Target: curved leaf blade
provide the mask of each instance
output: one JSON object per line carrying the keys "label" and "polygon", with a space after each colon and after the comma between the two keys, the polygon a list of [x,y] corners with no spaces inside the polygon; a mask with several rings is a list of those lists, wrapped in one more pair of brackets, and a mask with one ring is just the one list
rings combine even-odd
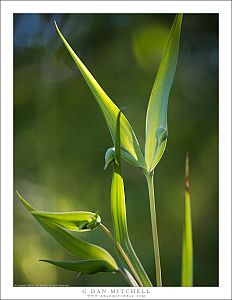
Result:
{"label": "curved leaf blade", "polygon": [[168,103],[169,95],[173,81],[176,69],[179,49],[179,44],[182,19],[183,14],[177,14],[170,32],[165,49],[157,74],[153,88],[150,97],[147,110],[146,121],[146,132],[145,155],[145,159],[149,173],[155,168],[162,156],[164,152],[166,146],[168,133],[167,118]]}
{"label": "curved leaf blade", "polygon": [[42,225],[42,226],[55,240],[67,250],[73,254],[81,258],[86,259],[93,259],[104,260],[116,270],[118,269],[117,265],[115,261],[111,255],[104,249],[98,246],[84,241],[80,239],[75,236],[75,237],[62,228],[54,224],[44,220],[36,216],[37,221]]}
{"label": "curved leaf blade", "polygon": [[[110,132],[113,141],[115,141],[117,116],[119,112],[119,109],[108,96],[101,87],[80,59],[73,50],[64,37],[55,22],[55,25],[58,33],[65,46],[73,59],[86,82],[90,89],[97,102],[100,107]],[[137,139],[133,130],[130,124],[124,115],[122,113],[121,120],[121,145],[134,159],[130,161],[127,160],[127,157],[123,158],[130,163],[135,161],[135,164],[137,167],[146,168],[146,164]]]}
{"label": "curved leaf blade", "polygon": [[101,272],[115,272],[116,270],[104,260],[98,260],[94,259],[90,260],[74,261],[61,261],[46,259],[39,260],[59,267],[68,270],[82,273],[83,274],[93,274]]}
{"label": "curved leaf blade", "polygon": [[186,171],[185,190],[184,211],[184,217],[183,234],[182,255],[182,286],[189,287],[193,286],[193,251],[192,230],[191,208],[190,194],[189,191],[189,158],[187,154],[186,157]]}
{"label": "curved leaf blade", "polygon": [[16,191],[16,193],[18,197],[21,202],[29,212],[35,211],[36,209],[32,206],[20,195],[18,191]]}
{"label": "curved leaf blade", "polygon": [[113,257],[104,249],[96,245],[86,242],[71,234],[61,227],[55,223],[50,219],[43,218],[38,214],[36,214],[36,210],[18,193],[17,194],[23,204],[30,212],[45,230],[62,246],[67,250],[73,254],[81,258],[86,259],[93,259],[106,261],[109,265],[117,271],[118,267]]}
{"label": "curved leaf blade", "polygon": [[91,212],[82,211],[70,212],[51,212],[35,211],[31,213],[36,217],[36,216],[40,218],[46,219],[64,228],[65,229],[73,231],[82,232],[94,230],[101,223],[101,219],[99,215]]}

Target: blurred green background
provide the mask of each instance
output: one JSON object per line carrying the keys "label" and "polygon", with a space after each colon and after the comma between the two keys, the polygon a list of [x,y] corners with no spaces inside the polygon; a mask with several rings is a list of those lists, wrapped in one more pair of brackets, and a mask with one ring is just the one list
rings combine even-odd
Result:
{"label": "blurred green background", "polygon": [[[146,107],[168,33],[175,16],[171,14],[14,14],[14,186],[32,205],[41,210],[58,211],[83,210],[99,212],[105,225],[112,229],[110,201],[111,168],[103,172],[105,150],[112,145],[110,135],[100,111],[91,93],[55,31],[53,20],[57,22],[64,35],[113,101],[123,110],[130,121],[143,149],[144,141]],[[184,188],[184,168],[186,151],[190,152],[190,187],[192,206],[194,249],[194,286],[218,286],[218,14],[184,14],[178,65],[169,103],[169,136],[167,149],[156,170],[155,184],[163,282],[165,286],[179,286],[181,275],[181,252]],[[86,286],[122,286],[127,285],[119,275],[104,273],[93,275],[84,275],[77,279],[76,274],[38,261],[40,259],[73,259],[72,255],[61,248],[28,213],[16,197],[14,207],[14,285],[28,284]],[[135,168],[124,164],[123,171],[125,180],[129,229],[133,245],[147,272],[154,282],[154,266],[148,194],[145,179],[141,172]],[[103,246],[114,254],[112,245],[102,232],[96,230],[81,237]]]}

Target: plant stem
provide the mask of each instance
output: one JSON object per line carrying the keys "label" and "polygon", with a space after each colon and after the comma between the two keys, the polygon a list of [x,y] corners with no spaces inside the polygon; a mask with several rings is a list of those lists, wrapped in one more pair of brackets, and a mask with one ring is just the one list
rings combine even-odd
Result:
{"label": "plant stem", "polygon": [[153,176],[154,178],[154,172],[152,172],[147,175],[146,176],[149,194],[150,205],[151,219],[152,228],[153,244],[154,248],[155,264],[155,269],[157,286],[159,287],[163,287],[162,286],[161,267],[160,260],[159,246],[158,237],[157,223],[156,216],[155,199],[154,190]]}
{"label": "plant stem", "polygon": [[143,285],[138,275],[129,259],[119,242],[116,240],[114,238],[112,234],[108,228],[101,223],[100,222],[100,227],[110,238],[114,243],[116,247],[122,256],[128,266],[135,278],[137,282],[140,287],[143,287]]}
{"label": "plant stem", "polygon": [[133,283],[131,282],[126,274],[123,270],[119,268],[118,272],[121,274],[128,284],[132,287],[134,287]]}

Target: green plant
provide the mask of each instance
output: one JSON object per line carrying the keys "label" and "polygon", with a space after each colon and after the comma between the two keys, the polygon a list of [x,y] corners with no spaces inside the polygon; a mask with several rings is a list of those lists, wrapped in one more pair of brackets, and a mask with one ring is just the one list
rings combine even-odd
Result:
{"label": "green plant", "polygon": [[184,219],[183,231],[182,260],[182,286],[192,286],[193,284],[193,258],[192,231],[191,210],[190,196],[189,187],[189,158],[187,153],[186,158],[186,173],[185,188]]}
{"label": "green plant", "polygon": [[[65,46],[72,57],[100,107],[110,132],[114,146],[107,150],[105,156],[105,168],[112,164],[113,168],[111,191],[111,201],[112,219],[114,227],[114,235],[102,223],[99,215],[91,212],[82,212],[56,213],[39,211],[26,202],[22,196],[18,194],[20,200],[46,231],[67,250],[84,260],[78,261],[64,261],[46,260],[42,261],[73,271],[89,274],[100,272],[120,272],[132,286],[154,286],[146,273],[133,248],[130,240],[127,225],[124,185],[121,168],[121,158],[138,168],[142,171],[146,178],[149,194],[153,243],[154,251],[156,282],[156,286],[162,286],[161,266],[156,215],[154,187],[154,171],[164,152],[167,142],[168,133],[167,118],[168,100],[175,73],[177,62],[182,18],[182,14],[178,14],[171,29],[151,94],[147,110],[146,121],[146,131],[145,154],[144,156],[132,127],[124,115],[103,90],[89,71],[72,49],[60,31],[56,23],[55,24],[58,33]],[[186,198],[183,247],[183,264],[182,285],[187,286],[192,285],[192,249],[190,252],[191,234],[189,194],[186,189]],[[101,228],[110,238],[114,244],[119,258],[119,263],[103,248],[86,242],[73,235],[68,231],[85,232],[96,229]]]}

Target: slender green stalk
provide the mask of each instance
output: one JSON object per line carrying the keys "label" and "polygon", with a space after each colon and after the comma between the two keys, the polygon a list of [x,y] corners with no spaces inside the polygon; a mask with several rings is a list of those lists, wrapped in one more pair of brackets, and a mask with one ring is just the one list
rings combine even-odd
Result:
{"label": "slender green stalk", "polygon": [[116,128],[115,151],[113,154],[113,171],[111,189],[111,208],[112,218],[114,229],[114,235],[115,239],[119,242],[125,252],[137,274],[141,281],[137,280],[137,281],[142,283],[142,286],[148,287],[152,286],[152,284],[137,256],[134,250],[130,241],[129,236],[127,225],[126,207],[124,183],[121,170],[121,133],[120,135],[121,129],[120,121],[121,111],[118,115]]}
{"label": "slender green stalk", "polygon": [[108,228],[101,223],[100,222],[100,227],[110,238],[114,243],[116,247],[122,256],[136,280],[139,285],[139,286],[143,287],[143,285],[138,275],[128,257],[120,244],[117,240],[115,240],[112,234]]}
{"label": "slender green stalk", "polygon": [[189,287],[193,286],[193,249],[192,228],[191,208],[191,204],[189,188],[189,157],[187,153],[186,158],[186,168],[185,189],[184,211],[183,239],[182,252],[182,286],[185,287]]}
{"label": "slender green stalk", "polygon": [[152,229],[153,244],[154,248],[155,264],[155,269],[157,286],[159,287],[163,287],[162,286],[161,267],[160,260],[159,246],[158,237],[157,223],[156,216],[155,199],[154,190],[153,176],[154,178],[154,172],[152,172],[147,175],[146,176],[149,194],[150,206],[151,217]]}

